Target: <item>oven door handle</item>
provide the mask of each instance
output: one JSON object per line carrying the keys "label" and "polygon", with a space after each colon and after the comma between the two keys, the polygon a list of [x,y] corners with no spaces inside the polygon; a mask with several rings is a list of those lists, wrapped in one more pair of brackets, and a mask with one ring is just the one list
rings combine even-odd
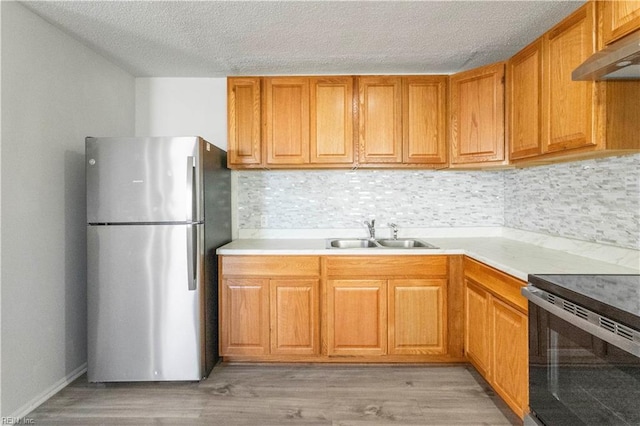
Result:
{"label": "oven door handle", "polygon": [[574,326],[600,339],[636,356],[640,357],[640,343],[622,337],[587,320],[577,316],[545,300],[539,295],[541,291],[533,287],[530,286],[521,288],[521,294],[527,298],[531,302],[548,312],[568,322]]}

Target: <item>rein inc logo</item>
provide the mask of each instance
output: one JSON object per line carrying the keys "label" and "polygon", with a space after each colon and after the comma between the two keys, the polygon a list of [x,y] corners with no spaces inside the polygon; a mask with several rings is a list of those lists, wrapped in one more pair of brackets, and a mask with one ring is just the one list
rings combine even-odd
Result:
{"label": "rein inc logo", "polygon": [[34,425],[36,424],[34,419],[27,418],[11,417],[1,417],[0,420],[0,424],[3,425]]}

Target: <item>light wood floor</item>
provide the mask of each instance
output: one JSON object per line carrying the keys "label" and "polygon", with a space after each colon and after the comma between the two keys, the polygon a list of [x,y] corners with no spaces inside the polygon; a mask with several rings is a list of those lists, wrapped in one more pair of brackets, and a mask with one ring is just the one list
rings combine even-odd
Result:
{"label": "light wood floor", "polygon": [[36,425],[280,425],[511,425],[521,423],[495,395],[471,367],[463,365],[448,366],[386,365],[272,365],[219,364],[209,378],[199,383],[178,382],[89,384],[84,375],[27,416]]}

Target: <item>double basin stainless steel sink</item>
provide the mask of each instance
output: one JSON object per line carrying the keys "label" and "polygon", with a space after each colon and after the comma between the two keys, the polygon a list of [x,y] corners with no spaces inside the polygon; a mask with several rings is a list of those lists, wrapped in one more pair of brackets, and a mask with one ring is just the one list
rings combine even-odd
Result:
{"label": "double basin stainless steel sink", "polygon": [[437,247],[418,239],[411,238],[393,239],[361,239],[349,238],[347,239],[327,239],[326,247],[330,249],[345,249],[368,248],[409,249],[437,249]]}

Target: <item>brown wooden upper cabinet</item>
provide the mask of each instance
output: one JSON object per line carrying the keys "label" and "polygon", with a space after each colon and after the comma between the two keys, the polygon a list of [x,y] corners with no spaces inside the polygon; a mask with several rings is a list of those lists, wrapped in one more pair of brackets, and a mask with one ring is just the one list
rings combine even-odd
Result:
{"label": "brown wooden upper cabinet", "polygon": [[443,165],[447,164],[447,154],[446,139],[447,119],[446,114],[447,76],[411,76],[402,78],[403,156],[403,162],[409,164],[430,164]]}
{"label": "brown wooden upper cabinet", "polygon": [[386,77],[368,76],[359,78],[360,107],[359,111],[360,163],[402,163],[402,104],[401,77]]}
{"label": "brown wooden upper cabinet", "polygon": [[266,165],[299,165],[309,163],[309,120],[309,96],[309,78],[287,77],[278,77],[274,78],[265,78],[265,127]]}
{"label": "brown wooden upper cabinet", "polygon": [[602,16],[602,24],[603,40],[605,44],[611,43],[628,34],[640,29],[640,1],[600,1],[600,12]]}
{"label": "brown wooden upper cabinet", "polygon": [[596,82],[572,81],[571,72],[596,52],[594,32],[595,24],[594,3],[587,3],[544,35],[543,75],[542,124],[542,132],[543,152],[554,152],[596,145],[597,141],[595,132],[596,108],[594,101]]}
{"label": "brown wooden upper cabinet", "polygon": [[510,159],[513,164],[533,164],[626,153],[640,150],[640,140],[637,136],[640,131],[640,81],[572,81],[571,72],[596,51],[596,4],[590,1],[510,59],[507,65],[507,125]]}
{"label": "brown wooden upper cabinet", "polygon": [[541,127],[541,117],[540,110],[542,91],[542,39],[538,39],[510,59],[507,64],[507,119],[506,124],[509,144],[509,156],[511,160],[531,157],[541,154],[542,148],[540,133]]}
{"label": "brown wooden upper cabinet", "polygon": [[446,98],[447,78],[443,76],[362,76],[358,78],[359,94],[359,164],[366,167],[397,166],[401,164],[431,166],[443,166],[447,164],[446,147]]}
{"label": "brown wooden upper cabinet", "polygon": [[465,168],[479,166],[505,165],[504,101],[504,86],[505,64],[501,62],[452,75],[450,79],[450,148],[451,152],[450,167],[455,168]]}
{"label": "brown wooden upper cabinet", "polygon": [[354,159],[353,128],[353,77],[281,77],[265,78],[265,119],[266,165],[351,165]]}
{"label": "brown wooden upper cabinet", "polygon": [[260,166],[262,162],[261,149],[261,79],[257,77],[245,77],[241,78],[231,78],[227,79],[228,119],[228,163],[230,167],[237,166]]}
{"label": "brown wooden upper cabinet", "polygon": [[[354,164],[353,103],[353,78],[348,76],[333,76],[329,77],[271,77],[267,78],[253,77],[228,77],[228,90],[229,166],[233,168],[324,167],[350,167]],[[260,92],[260,82],[263,86]]]}
{"label": "brown wooden upper cabinet", "polygon": [[310,79],[310,125],[311,129],[310,138],[310,164],[336,164],[351,165],[354,161],[354,134],[353,77],[316,77]]}

